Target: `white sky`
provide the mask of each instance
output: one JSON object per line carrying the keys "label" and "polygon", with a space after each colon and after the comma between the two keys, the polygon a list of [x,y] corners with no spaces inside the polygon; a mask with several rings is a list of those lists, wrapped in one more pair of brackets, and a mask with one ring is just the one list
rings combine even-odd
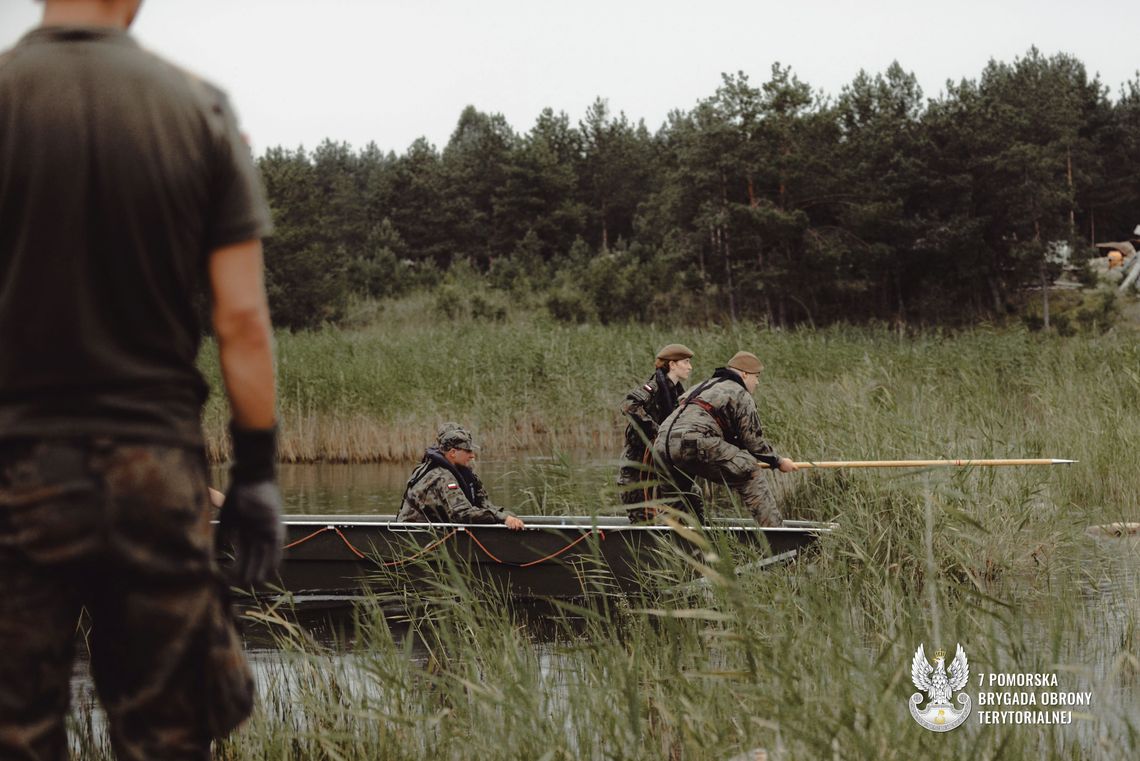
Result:
{"label": "white sky", "polygon": [[[596,97],[608,98],[611,107],[656,131],[671,109],[687,109],[716,90],[722,72],[745,71],[756,85],[766,80],[774,60],[790,66],[800,79],[834,96],[861,68],[879,74],[894,60],[916,74],[928,98],[940,94],[947,79],[976,78],[990,57],[1009,62],[1035,44],[1047,55],[1070,52],[1109,87],[1112,98],[1140,66],[1135,44],[1140,32],[1140,0],[944,0],[938,4],[916,0],[561,0],[146,0],[132,30],[144,45],[216,82],[230,93],[257,154],[272,145],[313,148],[326,137],[361,147],[373,140],[380,148],[401,153],[420,135],[443,148],[465,105],[503,114],[516,131],[527,132],[544,106],[566,112],[576,123]],[[32,0],[0,0],[0,49],[8,47],[38,21],[41,7]]]}

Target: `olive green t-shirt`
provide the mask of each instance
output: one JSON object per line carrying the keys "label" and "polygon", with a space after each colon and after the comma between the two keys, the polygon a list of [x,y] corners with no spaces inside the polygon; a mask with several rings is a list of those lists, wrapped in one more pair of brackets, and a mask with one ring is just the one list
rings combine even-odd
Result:
{"label": "olive green t-shirt", "polygon": [[195,365],[201,331],[194,300],[206,285],[208,254],[218,247],[262,237],[270,232],[270,217],[252,160],[223,92],[141,48],[126,32],[96,28],[40,27],[0,56],[0,439],[97,434],[200,446],[200,414],[208,390]]}

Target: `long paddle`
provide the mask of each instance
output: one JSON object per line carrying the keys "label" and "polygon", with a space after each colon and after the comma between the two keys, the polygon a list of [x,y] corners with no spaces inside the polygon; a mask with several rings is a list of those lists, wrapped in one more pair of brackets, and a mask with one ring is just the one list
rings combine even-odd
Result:
{"label": "long paddle", "polygon": [[[818,468],[891,468],[914,467],[982,467],[1005,466],[1061,465],[1077,463],[1077,460],[1059,459],[937,459],[935,460],[883,460],[861,461],[809,461],[796,463],[799,469]],[[767,468],[771,466],[759,462],[760,467]]]}

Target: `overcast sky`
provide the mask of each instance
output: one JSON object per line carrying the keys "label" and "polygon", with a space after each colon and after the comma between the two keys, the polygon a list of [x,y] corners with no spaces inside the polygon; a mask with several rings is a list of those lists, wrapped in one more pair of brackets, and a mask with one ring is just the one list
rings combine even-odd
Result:
{"label": "overcast sky", "polygon": [[[947,79],[976,78],[990,58],[1011,62],[1034,44],[1048,56],[1061,51],[1075,55],[1116,94],[1139,68],[1140,0],[947,0],[935,4],[921,0],[751,0],[561,0],[412,0],[146,0],[132,31],[144,45],[214,81],[230,92],[256,153],[274,145],[314,147],[326,137],[361,147],[370,141],[400,154],[420,135],[443,147],[465,105],[503,114],[516,131],[527,132],[544,106],[566,112],[576,122],[597,96],[656,131],[670,110],[689,108],[715,91],[722,72],[745,71],[756,85],[766,80],[772,63],[779,60],[816,89],[835,95],[862,69],[878,74],[895,59],[916,75],[928,98],[940,94]],[[31,0],[0,0],[0,48],[6,48],[37,22],[42,8]]]}

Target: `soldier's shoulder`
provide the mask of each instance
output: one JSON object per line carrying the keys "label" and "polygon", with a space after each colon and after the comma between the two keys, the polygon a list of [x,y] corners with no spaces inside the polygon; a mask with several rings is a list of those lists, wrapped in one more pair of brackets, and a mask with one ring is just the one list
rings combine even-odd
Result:
{"label": "soldier's shoulder", "polygon": [[237,118],[230,100],[225,90],[197,73],[178,64],[144,47],[140,49],[146,67],[161,86],[167,98],[176,99],[191,105],[215,136],[225,135],[230,128],[236,129]]}
{"label": "soldier's shoulder", "polygon": [[435,467],[430,469],[420,477],[415,486],[416,490],[424,490],[433,488],[437,486],[442,482],[448,479],[454,480],[453,475],[443,467]]}
{"label": "soldier's shoulder", "polygon": [[756,405],[754,395],[741,385],[734,383],[726,383],[722,385],[732,388],[726,388],[726,399],[731,401],[740,412],[746,414],[756,412]]}
{"label": "soldier's shoulder", "polygon": [[638,386],[633,389],[626,395],[627,399],[641,401],[645,401],[657,392],[655,381],[649,381]]}
{"label": "soldier's shoulder", "polygon": [[741,384],[729,379],[723,379],[709,387],[707,391],[703,396],[707,395],[719,399],[741,399],[745,398],[752,399],[751,394]]}

